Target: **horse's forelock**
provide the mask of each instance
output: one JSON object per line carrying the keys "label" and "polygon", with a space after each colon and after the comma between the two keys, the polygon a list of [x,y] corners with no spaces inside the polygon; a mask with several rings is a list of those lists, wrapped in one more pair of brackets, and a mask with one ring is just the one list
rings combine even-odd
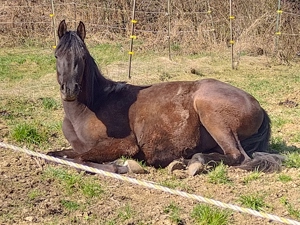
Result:
{"label": "horse's forelock", "polygon": [[67,52],[71,50],[75,55],[76,56],[83,56],[87,51],[87,49],[84,43],[80,37],[78,36],[76,32],[72,31],[67,31],[64,36],[61,38],[57,47],[57,50],[63,53]]}

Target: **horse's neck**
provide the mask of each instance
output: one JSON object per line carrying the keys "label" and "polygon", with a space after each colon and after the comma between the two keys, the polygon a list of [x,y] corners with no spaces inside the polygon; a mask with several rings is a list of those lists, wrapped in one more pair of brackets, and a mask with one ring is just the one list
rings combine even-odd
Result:
{"label": "horse's neck", "polygon": [[95,104],[101,100],[104,96],[104,91],[105,87],[111,83],[111,81],[102,76],[93,58],[91,57],[89,62],[85,69],[85,73],[84,78],[82,89],[80,94],[78,97],[79,102],[80,102],[85,105],[92,110],[94,109]]}
{"label": "horse's neck", "polygon": [[65,115],[70,121],[74,121],[79,117],[77,116],[81,116],[84,111],[86,111],[87,107],[86,105],[82,103],[77,100],[73,101],[62,101],[65,114]]}

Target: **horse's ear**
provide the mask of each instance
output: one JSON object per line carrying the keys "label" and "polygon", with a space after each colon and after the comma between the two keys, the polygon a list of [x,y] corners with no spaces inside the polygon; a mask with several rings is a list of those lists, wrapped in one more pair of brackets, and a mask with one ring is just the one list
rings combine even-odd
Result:
{"label": "horse's ear", "polygon": [[86,36],[85,26],[83,22],[81,20],[77,28],[77,33],[82,40],[83,42]]}
{"label": "horse's ear", "polygon": [[65,20],[62,20],[59,25],[58,30],[58,34],[59,40],[67,31],[67,26]]}

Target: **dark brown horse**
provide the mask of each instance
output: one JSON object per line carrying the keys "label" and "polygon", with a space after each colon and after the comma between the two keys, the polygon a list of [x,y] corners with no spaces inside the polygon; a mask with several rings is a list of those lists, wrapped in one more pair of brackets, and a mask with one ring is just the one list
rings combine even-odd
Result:
{"label": "dark brown horse", "polygon": [[145,161],[147,165],[151,165],[155,167],[164,167],[174,160],[181,158],[197,160],[203,163],[223,161],[225,165],[236,166],[248,170],[274,171],[279,169],[281,161],[279,156],[266,153],[252,154],[258,151],[267,151],[270,134],[270,121],[267,114],[250,94],[228,84],[212,79],[205,79],[197,81],[168,82],[145,86],[137,86],[109,80],[102,75],[84,43],[86,33],[84,25],[81,21],[76,31],[67,31],[67,24],[62,20],[58,29],[59,43],[55,51],[57,70],[57,75],[65,116],[63,123],[63,132],[73,149],[48,153],[58,157],[66,156],[78,162],[109,171],[122,172],[116,165],[101,163],[113,161],[123,156]]}

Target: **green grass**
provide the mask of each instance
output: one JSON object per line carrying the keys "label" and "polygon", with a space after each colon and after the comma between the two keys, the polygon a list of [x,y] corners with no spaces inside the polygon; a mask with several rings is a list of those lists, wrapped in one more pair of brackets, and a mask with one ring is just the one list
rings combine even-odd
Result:
{"label": "green grass", "polygon": [[182,223],[182,219],[180,217],[181,212],[180,214],[180,212],[181,210],[179,206],[173,202],[170,204],[163,210],[164,212],[165,213],[169,215],[169,218],[173,223],[178,224]]}
{"label": "green grass", "polygon": [[78,209],[79,209],[80,205],[74,201],[66,200],[61,200],[60,202],[64,207],[65,208],[70,211],[74,211]]}
{"label": "green grass", "polygon": [[52,167],[48,167],[44,172],[43,176],[45,177],[43,178],[53,178],[58,179],[63,186],[63,190],[66,191],[68,195],[71,195],[78,192],[89,198],[97,197],[101,197],[101,196],[104,192],[104,191],[101,185],[96,182],[95,180],[86,178],[83,177],[83,173],[77,174],[79,173],[72,173],[68,172],[64,169],[56,168]]}
{"label": "green grass", "polygon": [[28,77],[36,79],[41,77],[44,72],[49,71],[54,72],[55,68],[55,59],[52,51],[47,50],[43,50],[36,48],[32,48],[29,51],[22,49],[16,51],[12,51],[9,49],[2,49],[0,56],[0,81],[18,82],[23,79]]}
{"label": "green grass", "polygon": [[34,189],[32,190],[28,193],[28,197],[30,201],[32,201],[36,199],[40,196],[42,195],[40,190]]}
{"label": "green grass", "polygon": [[286,147],[286,142],[284,141],[282,137],[272,137],[271,140],[270,144],[270,148],[274,151],[278,152],[283,153],[288,150],[287,145]]}
{"label": "green grass", "polygon": [[265,202],[263,197],[261,196],[251,194],[247,194],[245,195],[241,195],[238,200],[244,207],[246,207],[250,208],[254,210],[260,211],[264,211],[264,208],[268,206],[267,205]]}
{"label": "green grass", "polygon": [[286,174],[279,174],[278,176],[278,180],[284,183],[286,183],[290,181],[292,181],[292,177]]}
{"label": "green grass", "polygon": [[300,168],[300,155],[298,150],[297,152],[293,152],[287,153],[287,159],[284,163],[285,166],[289,168]]}
{"label": "green grass", "polygon": [[229,220],[230,212],[226,210],[222,210],[214,207],[209,206],[205,204],[197,204],[193,209],[191,215],[195,222],[195,224],[202,225],[225,225],[229,224]]}
{"label": "green grass", "polygon": [[87,181],[83,183],[82,182],[80,188],[83,194],[88,197],[90,198],[97,197],[101,196],[102,193],[104,193],[104,191],[102,187],[97,183],[94,181]]}
{"label": "green grass", "polygon": [[123,49],[127,47],[128,46],[124,47],[120,44],[112,44],[102,43],[104,44],[95,45],[91,47],[88,47],[90,52],[100,68],[106,65],[112,64],[112,63],[120,61],[124,61],[128,60],[128,52]]}
{"label": "green grass", "polygon": [[254,171],[252,172],[248,175],[245,177],[244,176],[243,182],[246,184],[250,183],[251,181],[258,180],[262,175],[262,173],[258,171]]}
{"label": "green grass", "polygon": [[208,173],[208,180],[210,183],[219,184],[227,184],[231,182],[228,176],[227,171],[227,167],[222,163],[220,163],[220,164],[213,169],[213,170]]}
{"label": "green grass", "polygon": [[[177,176],[173,176],[170,178],[165,179],[159,183],[161,184],[159,185],[173,189],[179,189],[181,190],[188,191],[189,188],[187,184],[181,180],[176,177]],[[164,170],[165,172],[165,169]]]}
{"label": "green grass", "polygon": [[286,198],[283,198],[280,200],[281,202],[286,208],[289,214],[294,218],[299,220],[300,218],[300,209],[296,209]]}
{"label": "green grass", "polygon": [[135,212],[133,210],[129,204],[124,205],[126,206],[120,208],[118,211],[118,216],[117,216],[119,220],[122,220],[120,221],[124,222],[129,219],[131,219],[134,215]]}
{"label": "green grass", "polygon": [[33,144],[38,145],[47,140],[47,134],[45,128],[44,130],[40,124],[33,124],[21,123],[16,125],[15,125],[11,132],[11,137],[16,141],[20,143],[22,143]]}
{"label": "green grass", "polygon": [[45,109],[51,110],[55,110],[59,108],[60,103],[53,98],[51,97],[44,97],[46,98],[42,98],[42,104]]}

